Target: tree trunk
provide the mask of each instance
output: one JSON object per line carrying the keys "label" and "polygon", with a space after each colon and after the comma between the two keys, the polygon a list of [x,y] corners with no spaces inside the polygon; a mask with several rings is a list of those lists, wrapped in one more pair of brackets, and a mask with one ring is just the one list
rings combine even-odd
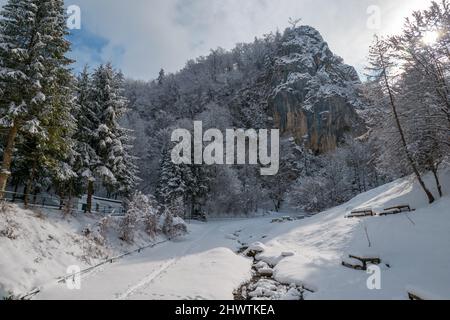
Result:
{"label": "tree trunk", "polygon": [[379,49],[379,53],[383,70],[383,76],[390,100],[391,105],[398,130],[401,138],[402,144],[404,148],[405,154],[422,188],[426,194],[428,198],[430,204],[436,200],[433,195],[427,188],[425,183],[422,178],[420,173],[408,149],[408,147],[402,126],[399,118],[395,101],[388,79],[387,74],[387,69],[384,57],[380,48]]}
{"label": "tree trunk", "polygon": [[274,203],[275,211],[278,212],[280,211],[281,205],[281,200],[274,200],[273,203]]}
{"label": "tree trunk", "polygon": [[3,161],[0,173],[0,199],[4,199],[4,194],[6,190],[8,179],[11,174],[10,172],[13,154],[15,142],[16,137],[18,132],[19,125],[16,121],[13,126],[9,130],[6,144],[3,151]]}
{"label": "tree trunk", "polygon": [[58,196],[60,200],[59,203],[59,210],[63,210],[64,202],[64,194],[62,192],[58,192]]}
{"label": "tree trunk", "polygon": [[86,212],[91,213],[92,211],[92,199],[94,192],[94,181],[89,180],[88,184],[87,197],[87,201]]}
{"label": "tree trunk", "polygon": [[36,170],[37,165],[36,162],[33,162],[33,164],[26,187],[24,193],[24,207],[27,208],[29,207],[29,196],[31,192],[32,186],[34,181]]}
{"label": "tree trunk", "polygon": [[36,187],[33,192],[33,204],[36,205],[37,201],[37,196],[38,190]]}
{"label": "tree trunk", "polygon": [[14,203],[16,199],[19,186],[19,183],[16,183],[14,187],[14,192],[12,198],[12,202]]}
{"label": "tree trunk", "polygon": [[64,205],[63,210],[64,214],[67,215],[71,215],[73,212],[73,200],[72,193],[70,190],[67,199],[67,203]]}
{"label": "tree trunk", "polygon": [[442,199],[443,196],[442,187],[440,183],[440,180],[438,174],[438,168],[434,166],[432,170],[436,183],[437,188],[439,193],[439,195]]}

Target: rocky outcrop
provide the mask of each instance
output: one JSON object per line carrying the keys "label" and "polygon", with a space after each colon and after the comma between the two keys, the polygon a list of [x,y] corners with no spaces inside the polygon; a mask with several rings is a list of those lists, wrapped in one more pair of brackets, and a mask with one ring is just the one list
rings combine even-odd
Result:
{"label": "rocky outcrop", "polygon": [[321,153],[333,150],[337,147],[338,142],[348,133],[361,133],[363,121],[359,118],[356,110],[362,106],[358,93],[358,87],[361,83],[357,73],[354,68],[343,63],[341,58],[333,54],[317,30],[308,26],[302,26],[297,28],[288,30],[283,37],[280,53],[275,63],[275,71],[272,82],[275,88],[269,99],[269,106],[273,111],[275,124],[284,134],[293,136],[298,144],[304,144],[317,153]]}

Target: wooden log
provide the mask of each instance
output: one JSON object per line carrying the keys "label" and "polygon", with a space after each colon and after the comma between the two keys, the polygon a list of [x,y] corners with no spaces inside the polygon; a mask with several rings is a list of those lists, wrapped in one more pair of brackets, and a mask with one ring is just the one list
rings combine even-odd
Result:
{"label": "wooden log", "polygon": [[413,211],[410,206],[411,205],[398,205],[400,206],[396,206],[384,209],[384,211],[397,211],[397,210],[401,212],[409,212]]}
{"label": "wooden log", "polygon": [[366,266],[356,265],[350,263],[345,261],[342,261],[342,265],[345,267],[356,270],[360,271],[364,271],[368,269],[367,268]]}
{"label": "wooden log", "polygon": [[380,216],[396,215],[402,213],[400,210],[393,210],[389,211],[385,211],[381,213],[380,212]]}
{"label": "wooden log", "polygon": [[365,210],[355,210],[350,213],[352,214],[373,214],[373,210],[369,209]]}
{"label": "wooden log", "polygon": [[361,211],[357,212],[353,212],[349,215],[345,217],[347,218],[360,218],[370,216],[375,216],[375,213],[372,211]]}

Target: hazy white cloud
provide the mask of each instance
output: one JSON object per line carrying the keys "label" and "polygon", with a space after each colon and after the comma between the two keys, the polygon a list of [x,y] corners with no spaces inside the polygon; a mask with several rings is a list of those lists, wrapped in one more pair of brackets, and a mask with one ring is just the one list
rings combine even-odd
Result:
{"label": "hazy white cloud", "polygon": [[[169,71],[176,71],[183,67],[187,60],[208,53],[211,48],[221,47],[229,49],[239,42],[252,41],[255,36],[260,36],[271,31],[282,30],[288,26],[288,17],[302,18],[302,23],[312,25],[320,31],[334,52],[344,58],[346,62],[362,70],[368,47],[371,42],[374,31],[367,28],[367,8],[373,4],[381,8],[381,28],[378,33],[387,33],[396,32],[401,27],[403,20],[412,10],[426,7],[432,0],[248,0],[134,0],[130,1],[114,0],[66,0],[66,4],[78,4],[82,11],[82,28],[81,33],[94,34],[107,42],[100,48],[92,48],[101,51],[97,54],[103,61],[112,60],[126,75],[141,79],[155,78],[161,66]],[[79,54],[83,61],[88,60],[89,56],[86,46],[78,48],[76,42],[74,46],[75,55]],[[6,1],[0,0],[0,4]]]}

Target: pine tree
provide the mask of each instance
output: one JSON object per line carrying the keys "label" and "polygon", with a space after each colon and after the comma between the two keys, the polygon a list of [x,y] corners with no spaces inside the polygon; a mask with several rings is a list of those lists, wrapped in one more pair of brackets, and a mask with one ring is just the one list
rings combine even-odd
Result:
{"label": "pine tree", "polygon": [[64,1],[60,0],[39,1],[43,8],[41,21],[39,28],[41,34],[47,34],[45,41],[46,46],[44,58],[42,62],[44,69],[42,73],[43,78],[41,82],[46,98],[45,102],[42,106],[43,114],[39,117],[42,124],[46,129],[46,135],[43,140],[39,142],[37,150],[40,156],[39,160],[50,172],[52,184],[58,186],[58,192],[62,198],[67,195],[70,199],[75,191],[72,183],[77,176],[74,170],[75,143],[72,137],[75,131],[75,120],[72,113],[76,107],[74,89],[75,80],[71,73],[69,66],[73,61],[64,56],[70,49],[70,43],[64,38],[67,34]]}
{"label": "pine tree", "polygon": [[201,204],[201,200],[205,199],[211,188],[211,169],[206,166],[198,165],[193,165],[184,167],[184,175],[183,175],[187,188],[187,193],[190,197],[185,202],[189,201],[191,206],[191,215],[196,217],[202,216]]}
{"label": "pine tree", "polygon": [[[115,188],[118,194],[127,197],[131,197],[141,179],[138,177],[139,169],[136,164],[138,158],[133,155],[133,142],[135,139],[133,135],[133,130],[122,128],[117,121],[115,124],[118,134],[118,139],[119,141],[118,146],[115,151],[115,167],[114,172],[117,180],[117,184]],[[128,107],[128,101],[122,96],[124,80],[123,74],[120,72],[115,75],[115,81],[117,88],[116,87],[118,98],[119,96]],[[116,116],[120,118],[122,116],[128,111],[123,107],[119,109]]]}
{"label": "pine tree", "polygon": [[10,172],[16,138],[19,132],[27,122],[34,120],[36,112],[31,104],[31,99],[40,92],[40,85],[38,77],[39,70],[38,65],[40,54],[38,46],[39,39],[35,30],[38,9],[33,2],[22,0],[10,0],[4,7],[1,14],[0,27],[0,63],[1,67],[0,80],[0,86],[2,93],[0,100],[1,120],[1,126],[7,128],[7,139],[4,147],[2,169],[0,173],[0,192],[4,193]]}
{"label": "pine tree", "polygon": [[94,191],[95,175],[95,171],[100,162],[99,156],[97,154],[97,145],[96,130],[99,124],[98,113],[92,101],[93,97],[92,86],[92,80],[86,65],[82,72],[78,77],[77,82],[77,100],[78,108],[75,113],[77,125],[77,131],[75,135],[77,153],[75,166],[82,185],[87,185],[87,206],[86,210],[90,212],[92,208],[92,198]]}
{"label": "pine tree", "polygon": [[70,113],[72,105],[72,78],[68,66],[72,61],[65,57],[70,48],[70,43],[64,38],[67,34],[64,11],[64,4],[62,0],[45,0],[39,1],[9,0],[1,14],[0,27],[0,65],[2,69],[0,76],[0,86],[2,93],[0,101],[1,125],[7,128],[7,140],[4,148],[2,170],[0,174],[0,193],[4,192],[10,172],[15,143],[18,135],[23,135],[32,147],[36,156],[31,165],[30,182],[35,178],[33,172],[42,164],[52,170],[58,170],[59,161],[66,157],[70,150],[71,144],[66,142],[73,128]]}
{"label": "pine tree", "polygon": [[[87,190],[93,190],[93,185],[95,181],[95,177],[94,172],[99,162],[100,161],[95,148],[97,141],[95,135],[95,131],[98,125],[99,120],[91,102],[92,97],[91,86],[91,78],[87,66],[85,66],[82,72],[77,79],[77,102],[78,108],[73,110],[77,125],[77,129],[74,136],[76,153],[74,166],[78,176],[78,183],[82,194],[83,186],[87,185]],[[92,208],[92,193],[88,198],[88,207]]]}
{"label": "pine tree", "polygon": [[180,199],[184,201],[188,190],[188,187],[186,183],[186,173],[190,172],[186,170],[182,165],[177,165],[172,162],[170,149],[164,148],[162,152],[162,156],[160,164],[160,172],[157,190],[157,195],[160,202],[167,208],[169,207]]}
{"label": "pine tree", "polygon": [[[125,129],[120,126],[119,121],[126,111],[127,101],[122,95],[123,75],[117,72],[113,69],[112,64],[100,65],[95,71],[92,77],[90,108],[95,114],[95,129],[92,133],[94,142],[93,140],[92,146],[98,158],[95,169],[92,171],[95,177],[99,179],[110,193],[117,192],[127,195],[129,195],[136,185],[138,179],[136,175],[137,169],[134,163],[135,159],[131,154],[131,143],[130,131]],[[93,192],[93,180],[90,178],[88,190],[88,211],[91,209],[89,205]]]}
{"label": "pine tree", "polygon": [[165,77],[165,73],[164,69],[161,69],[158,76],[157,81],[158,85],[161,85],[159,86],[163,85]]}
{"label": "pine tree", "polygon": [[132,151],[133,146],[132,145],[131,130],[124,130],[124,134],[122,138],[123,152],[123,156],[122,160],[118,163],[116,175],[118,183],[117,186],[117,193],[125,197],[130,197],[136,188],[141,180],[138,176],[139,172],[139,169],[136,163],[138,159],[137,157],[133,156]]}

